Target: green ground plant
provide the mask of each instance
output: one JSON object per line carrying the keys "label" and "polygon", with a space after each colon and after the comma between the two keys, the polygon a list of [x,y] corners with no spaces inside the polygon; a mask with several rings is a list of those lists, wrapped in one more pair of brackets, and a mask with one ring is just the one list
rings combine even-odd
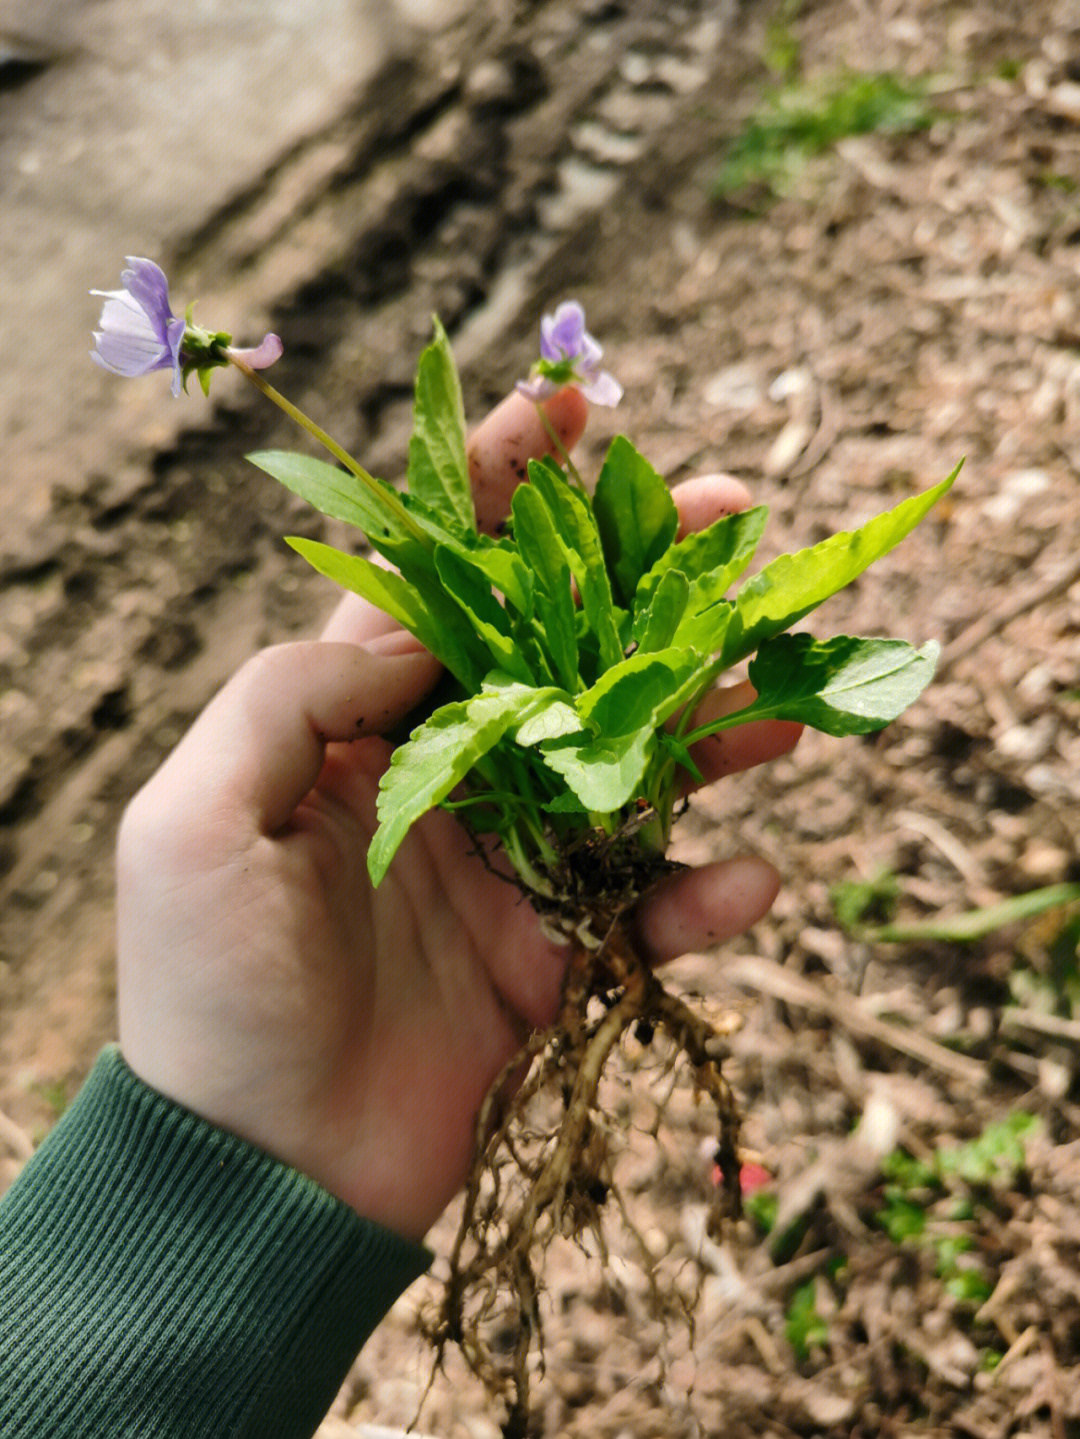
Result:
{"label": "green ground plant", "polygon": [[1041,1129],[1041,1120],[1027,1111],[1015,1111],[1004,1119],[990,1124],[974,1139],[958,1146],[943,1145],[934,1149],[928,1158],[917,1158],[901,1148],[884,1158],[882,1200],[874,1219],[894,1243],[928,1248],[934,1254],[934,1271],[949,1297],[972,1312],[988,1299],[994,1286],[979,1257],[981,1233],[996,1201],[1019,1181],[1027,1166],[1026,1142]]}
{"label": "green ground plant", "polygon": [[929,96],[928,82],[888,72],[847,71],[825,80],[803,81],[793,78],[795,63],[791,61],[784,83],[768,91],[756,111],[728,147],[711,186],[714,198],[729,199],[756,191],[774,199],[788,192],[811,160],[829,151],[843,138],[873,132],[910,133],[929,128],[939,114]]}

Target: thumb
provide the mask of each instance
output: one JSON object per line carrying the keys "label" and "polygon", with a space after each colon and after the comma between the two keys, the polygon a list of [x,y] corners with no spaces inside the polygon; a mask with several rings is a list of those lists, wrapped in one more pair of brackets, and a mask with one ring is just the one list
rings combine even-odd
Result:
{"label": "thumb", "polygon": [[427,653],[378,654],[344,643],[304,642],[269,648],[246,663],[212,701],[152,782],[155,803],[170,806],[174,815],[196,804],[200,811],[247,812],[258,828],[269,835],[282,827],[318,780],[328,742],[353,740],[382,732],[404,717],[431,685],[433,662]]}

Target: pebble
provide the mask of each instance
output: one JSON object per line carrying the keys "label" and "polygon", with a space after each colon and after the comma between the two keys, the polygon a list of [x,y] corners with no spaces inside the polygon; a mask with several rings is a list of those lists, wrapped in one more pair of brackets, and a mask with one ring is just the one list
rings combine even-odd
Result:
{"label": "pebble", "polygon": [[1063,1100],[1071,1088],[1074,1076],[1074,1066],[1055,1056],[1043,1055],[1038,1059],[1038,1080],[1040,1091],[1048,1098],[1055,1101]]}
{"label": "pebble", "polygon": [[754,366],[742,362],[724,368],[715,373],[705,386],[703,396],[706,403],[716,408],[739,411],[753,410],[764,401],[765,397],[760,377]]}
{"label": "pebble", "polygon": [[1003,731],[997,739],[996,746],[999,753],[1024,763],[1031,763],[1044,759],[1049,752],[1056,737],[1058,726],[1056,716],[1046,713],[1030,724],[1017,724]]}
{"label": "pebble", "polygon": [[1080,120],[1080,84],[1073,82],[1062,82],[1052,87],[1045,99],[1045,107],[1050,113],[1075,122]]}
{"label": "pebble", "polygon": [[1017,867],[1027,880],[1042,884],[1054,883],[1064,878],[1070,857],[1064,850],[1048,842],[1035,838],[1025,843],[1016,861]]}
{"label": "pebble", "polygon": [[982,510],[986,517],[996,522],[1004,524],[1011,523],[1023,513],[1030,519],[1029,503],[1037,496],[1045,493],[1052,488],[1053,480],[1049,473],[1040,469],[1024,469],[1012,473],[1004,478],[996,494],[982,504]]}

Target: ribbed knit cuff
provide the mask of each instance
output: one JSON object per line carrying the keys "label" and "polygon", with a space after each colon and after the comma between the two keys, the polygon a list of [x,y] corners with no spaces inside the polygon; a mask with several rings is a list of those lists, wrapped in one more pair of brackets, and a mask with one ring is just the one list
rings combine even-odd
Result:
{"label": "ribbed knit cuff", "polygon": [[308,1178],[169,1101],[140,1082],[113,1047],[103,1053],[79,1095],[0,1204],[0,1437],[17,1439],[136,1439],[310,1439],[364,1341],[397,1297],[429,1265],[429,1252],[362,1218]]}

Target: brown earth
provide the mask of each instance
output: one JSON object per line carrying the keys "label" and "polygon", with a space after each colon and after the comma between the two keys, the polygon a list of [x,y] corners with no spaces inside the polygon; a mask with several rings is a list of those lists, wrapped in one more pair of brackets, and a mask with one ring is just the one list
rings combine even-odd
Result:
{"label": "brown earth", "polygon": [[[162,253],[179,295],[201,294],[199,317],[269,317],[287,343],[278,383],[385,474],[398,472],[408,429],[410,373],[434,309],[455,340],[471,414],[480,415],[529,360],[539,311],[567,293],[579,295],[628,394],[616,418],[594,424],[585,453],[594,459],[617,422],[673,480],[707,469],[734,469],[772,509],[762,558],[854,524],[967,460],[951,497],[909,541],[821,614],[817,632],[889,633],[945,645],[939,679],[906,719],[865,742],[807,735],[793,758],[717,788],[685,820],[678,853],[690,861],[749,846],[773,859],[786,878],[774,915],[722,955],[690,956],[675,970],[684,987],[744,1016],[728,1068],[781,1214],[769,1237],[749,1222],[721,1246],[700,1237],[710,1167],[704,1118],[676,1087],[660,1143],[648,1136],[660,1077],[612,1092],[612,1121],[629,1126],[621,1181],[650,1258],[688,1292],[704,1270],[693,1332],[652,1314],[640,1260],[613,1214],[609,1261],[568,1248],[548,1271],[543,1433],[569,1436],[1080,1435],[1080,1018],[1050,983],[1069,969],[1060,914],[967,944],[876,944],[844,935],[829,898],[835,882],[895,876],[901,919],[953,913],[1080,875],[1076,847],[1080,794],[1080,12],[1073,3],[815,0],[787,10],[807,77],[858,67],[931,77],[939,117],[921,133],[854,137],[812,164],[779,202],[742,209],[710,200],[710,174],[770,78],[763,60],[775,7],[542,0],[464,17],[390,62],[365,91]],[[311,629],[334,599],[279,543],[282,532],[333,533],[243,464],[245,448],[292,441],[272,416],[224,382],[210,407],[95,376],[74,394],[45,508],[5,532],[0,590],[0,1165],[9,1178],[112,1032],[111,845],[119,810],[227,673],[257,644]],[[414,1319],[423,1284],[403,1298],[361,1356],[323,1439],[408,1423],[427,1374]],[[922,1238],[890,1235],[882,1156],[899,1147],[926,1162],[1018,1111],[1041,1119],[1023,1160],[997,1174],[912,1184],[908,1198],[928,1215]],[[498,1417],[453,1367],[436,1381],[419,1427],[445,1439],[498,1439]],[[2,98],[31,118],[37,76]],[[445,1253],[452,1214],[431,1240]],[[627,1070],[660,1063],[644,1049]]]}

